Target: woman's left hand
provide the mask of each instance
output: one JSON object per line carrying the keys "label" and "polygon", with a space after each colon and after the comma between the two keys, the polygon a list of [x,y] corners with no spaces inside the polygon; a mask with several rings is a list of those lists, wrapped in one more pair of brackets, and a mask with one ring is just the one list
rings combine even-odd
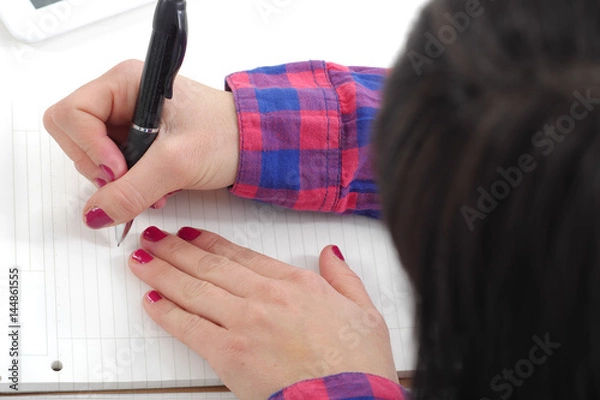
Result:
{"label": "woman's left hand", "polygon": [[371,301],[360,279],[347,265],[337,247],[329,246],[322,251],[319,262],[321,275],[288,265],[232,243],[215,234],[190,228],[182,228],[176,237],[151,226],[141,236],[141,249],[132,254],[129,264],[133,273],[157,291],[148,292],[144,300],[144,307],[153,320],[208,361],[227,386],[239,397],[245,399],[265,399],[278,390],[300,381],[345,372],[360,372],[373,374],[397,381],[387,326]]}

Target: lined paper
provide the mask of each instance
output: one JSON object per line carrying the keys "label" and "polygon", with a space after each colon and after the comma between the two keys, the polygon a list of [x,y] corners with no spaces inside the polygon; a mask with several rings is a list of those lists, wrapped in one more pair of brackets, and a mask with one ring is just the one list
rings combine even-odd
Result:
{"label": "lined paper", "polygon": [[[19,269],[19,391],[65,391],[180,387],[218,385],[222,383],[206,362],[159,327],[145,315],[141,305],[142,296],[149,288],[132,274],[127,267],[127,258],[137,247],[137,237],[150,224],[175,233],[181,226],[190,225],[213,231],[237,243],[296,266],[318,271],[318,254],[323,247],[333,243],[340,246],[350,265],[361,277],[376,306],[384,316],[389,327],[396,366],[399,371],[413,370],[414,359],[412,298],[407,278],[396,260],[396,254],[385,229],[379,221],[363,217],[302,213],[237,198],[225,191],[205,192],[183,192],[175,195],[164,210],[149,210],[136,218],[130,234],[122,246],[117,248],[112,230],[92,231],[83,226],[81,217],[82,207],[96,188],[79,175],[72,164],[42,127],[41,116],[45,108],[30,101],[0,102],[1,125],[3,140],[0,181],[5,193],[0,198],[1,215],[0,240],[3,271],[0,277],[0,299],[10,299],[9,269]],[[0,392],[12,392],[9,369],[13,361],[9,354],[11,338],[0,334]],[[0,309],[0,322],[10,334],[9,301],[4,300],[5,310]],[[52,369],[59,362],[62,366],[59,372]]]}

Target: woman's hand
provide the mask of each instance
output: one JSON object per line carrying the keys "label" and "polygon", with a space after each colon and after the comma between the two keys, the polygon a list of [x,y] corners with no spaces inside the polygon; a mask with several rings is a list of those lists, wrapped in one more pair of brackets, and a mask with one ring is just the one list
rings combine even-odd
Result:
{"label": "woman's hand", "polygon": [[360,279],[347,265],[336,247],[326,247],[320,255],[320,275],[288,265],[232,243],[214,234],[190,228],[182,228],[176,236],[170,235],[153,226],[142,233],[141,248],[132,255],[129,264],[133,273],[157,291],[148,292],[144,301],[144,308],[157,323],[208,361],[227,386],[242,399],[265,399],[275,392],[298,381],[345,372],[360,372],[369,373],[397,381],[387,327],[382,317],[374,307]]}
{"label": "woman's hand", "polygon": [[134,111],[143,65],[140,61],[127,61],[117,66],[99,78],[84,86],[46,111],[44,121],[46,128],[64,151],[74,162],[78,171],[98,186],[100,190],[90,198],[84,209],[84,221],[92,228],[100,228],[129,221],[146,209],[153,205],[157,208],[164,206],[168,194],[181,189],[201,189],[206,190],[226,187],[234,183],[237,174],[239,153],[239,135],[235,107],[231,93],[213,89],[183,77],[176,78],[173,99],[165,102],[159,136],[142,159],[129,172],[119,146],[126,138]]}

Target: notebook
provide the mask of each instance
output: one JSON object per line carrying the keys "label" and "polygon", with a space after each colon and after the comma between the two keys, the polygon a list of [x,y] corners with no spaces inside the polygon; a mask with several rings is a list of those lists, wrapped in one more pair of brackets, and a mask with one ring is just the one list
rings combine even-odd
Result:
{"label": "notebook", "polygon": [[186,224],[211,230],[237,243],[296,266],[318,271],[318,252],[329,243],[340,246],[350,265],[361,277],[374,303],[384,316],[390,329],[395,363],[398,371],[414,370],[413,302],[408,280],[397,260],[396,252],[383,225],[379,221],[363,217],[298,212],[237,198],[226,191],[204,192],[182,192],[172,198],[164,210],[148,210],[137,218],[127,239],[120,247],[116,246],[113,228],[94,232],[83,226],[81,212],[86,201],[96,188],[77,173],[73,165],[42,127],[41,117],[47,105],[27,99],[0,99],[0,132],[2,136],[0,186],[4,190],[0,203],[0,322],[0,392],[76,391],[203,386],[223,384],[208,363],[160,328],[145,315],[141,305],[142,297],[148,288],[129,271],[126,262],[130,253],[137,249],[137,237],[147,227],[153,224],[173,233]]}
{"label": "notebook", "polygon": [[97,393],[91,394],[85,393],[81,394],[56,394],[50,395],[38,394],[30,396],[19,397],[19,399],[26,400],[234,400],[238,398],[232,393],[228,392],[190,393],[182,392],[180,393],[127,393],[111,394]]}

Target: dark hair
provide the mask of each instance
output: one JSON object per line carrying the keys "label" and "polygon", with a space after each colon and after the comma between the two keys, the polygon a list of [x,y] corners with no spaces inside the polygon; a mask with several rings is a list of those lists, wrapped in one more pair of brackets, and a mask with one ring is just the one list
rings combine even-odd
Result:
{"label": "dark hair", "polygon": [[418,350],[418,363],[414,382],[414,399],[588,399],[600,397],[600,4],[598,0],[434,0],[424,8],[404,51],[387,82],[382,109],[376,123],[375,150],[384,218],[415,289]]}

